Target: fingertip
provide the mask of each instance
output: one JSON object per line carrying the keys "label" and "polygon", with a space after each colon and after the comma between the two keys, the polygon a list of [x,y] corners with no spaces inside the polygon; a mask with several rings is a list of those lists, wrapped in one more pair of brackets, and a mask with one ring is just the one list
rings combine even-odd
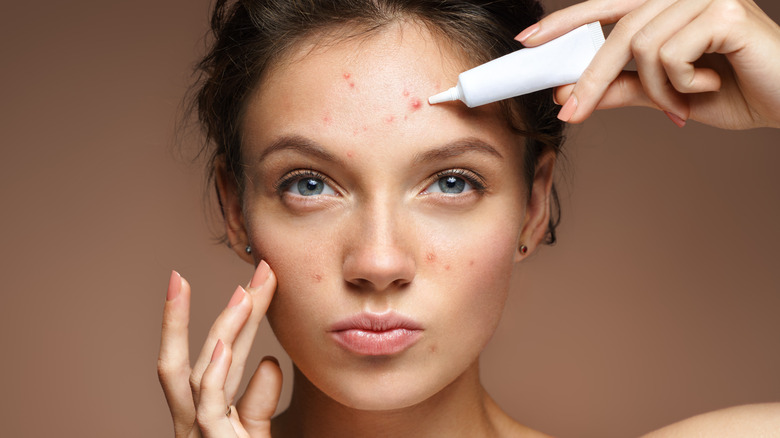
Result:
{"label": "fingertip", "polygon": [[221,356],[221,355],[224,350],[224,344],[221,339],[218,339],[218,340],[213,351],[212,356],[210,362],[212,363]]}
{"label": "fingertip", "polygon": [[180,274],[176,270],[172,270],[170,276],[169,283],[166,296],[166,301],[171,301],[178,297],[181,291],[182,287],[182,278]]}
{"label": "fingertip", "polygon": [[256,288],[262,286],[268,279],[270,275],[271,271],[270,267],[265,260],[261,260],[258,265],[249,284],[250,288]]}
{"label": "fingertip", "polygon": [[533,36],[538,33],[541,27],[539,22],[538,22],[528,27],[519,33],[514,39],[519,42],[525,45],[530,44]]}

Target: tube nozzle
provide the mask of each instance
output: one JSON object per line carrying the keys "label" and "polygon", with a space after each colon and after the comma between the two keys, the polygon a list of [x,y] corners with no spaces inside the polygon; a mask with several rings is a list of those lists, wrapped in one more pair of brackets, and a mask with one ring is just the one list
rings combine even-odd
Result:
{"label": "tube nozzle", "polygon": [[457,100],[459,99],[459,94],[457,86],[456,86],[428,98],[429,104],[435,104],[440,103]]}

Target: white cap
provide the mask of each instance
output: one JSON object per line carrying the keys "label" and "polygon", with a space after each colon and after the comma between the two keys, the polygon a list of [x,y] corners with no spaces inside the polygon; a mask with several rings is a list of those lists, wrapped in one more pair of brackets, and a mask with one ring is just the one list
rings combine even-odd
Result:
{"label": "white cap", "polygon": [[458,100],[460,95],[457,85],[445,91],[432,96],[428,100],[429,104],[434,104],[451,101]]}

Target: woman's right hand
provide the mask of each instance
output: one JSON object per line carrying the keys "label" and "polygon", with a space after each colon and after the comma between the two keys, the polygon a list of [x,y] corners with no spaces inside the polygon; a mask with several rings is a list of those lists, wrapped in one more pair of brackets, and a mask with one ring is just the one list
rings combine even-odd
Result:
{"label": "woman's right hand", "polygon": [[265,314],[276,287],[275,276],[266,262],[260,261],[248,288],[238,287],[230,301],[212,326],[194,367],[190,367],[188,341],[188,326],[191,291],[188,282],[174,271],[171,276],[163,316],[161,349],[158,360],[158,375],[173,418],[175,437],[270,437],[271,419],[279,399],[282,380],[281,371],[275,359],[268,357],[263,359],[251,379],[244,394],[235,407],[233,404],[243,373],[247,358],[260,323]]}

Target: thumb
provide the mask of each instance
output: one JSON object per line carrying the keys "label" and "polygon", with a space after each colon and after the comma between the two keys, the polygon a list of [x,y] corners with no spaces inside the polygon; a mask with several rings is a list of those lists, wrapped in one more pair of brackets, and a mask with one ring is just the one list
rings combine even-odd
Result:
{"label": "thumb", "polygon": [[[633,71],[624,71],[608,86],[595,108],[596,110],[603,109],[607,109],[631,106],[639,106],[660,109],[647,95],[644,90],[637,73]],[[554,100],[557,104],[562,105],[568,101],[572,94],[577,95],[576,84],[570,84],[555,88],[553,96]],[[578,118],[582,117],[587,118],[590,114],[585,115],[578,111]]]}
{"label": "thumb", "polygon": [[238,403],[237,409],[244,427],[251,437],[262,438],[271,438],[271,419],[276,409],[280,396],[282,384],[282,374],[277,360],[270,356],[263,359],[249,382],[246,391]]}

